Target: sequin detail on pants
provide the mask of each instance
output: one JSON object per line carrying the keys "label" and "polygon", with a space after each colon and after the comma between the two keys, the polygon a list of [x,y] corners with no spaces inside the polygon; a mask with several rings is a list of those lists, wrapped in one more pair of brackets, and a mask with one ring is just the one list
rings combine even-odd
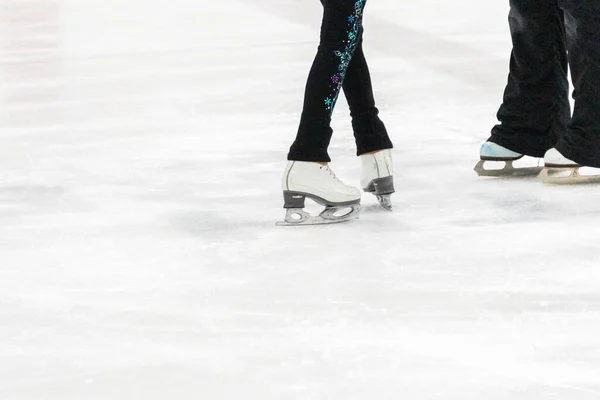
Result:
{"label": "sequin detail on pants", "polygon": [[337,50],[333,53],[338,57],[340,62],[337,73],[331,77],[332,85],[331,87],[333,92],[324,101],[327,110],[332,113],[338,98],[348,66],[356,49],[360,30],[362,23],[363,12],[366,0],[357,0],[354,5],[354,13],[348,17],[349,27],[345,49],[342,51]]}

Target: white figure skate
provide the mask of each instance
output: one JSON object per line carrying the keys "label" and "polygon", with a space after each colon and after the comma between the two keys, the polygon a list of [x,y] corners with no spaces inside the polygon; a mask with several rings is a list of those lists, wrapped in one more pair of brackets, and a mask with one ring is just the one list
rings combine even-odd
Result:
{"label": "white figure skate", "polygon": [[[496,177],[521,176],[538,175],[543,168],[538,160],[538,166],[515,167],[514,162],[523,158],[524,155],[510,150],[493,142],[485,142],[482,146],[480,152],[480,160],[474,168],[475,172],[480,176]],[[485,169],[486,164],[496,168]]]}
{"label": "white figure skate", "polygon": [[[359,190],[340,181],[328,166],[312,162],[289,161],[283,175],[282,186],[286,213],[285,220],[276,224],[280,226],[314,225],[344,222],[359,218],[361,194]],[[312,216],[304,210],[306,197],[325,207],[324,211],[317,216]]]}
{"label": "white figure skate", "polygon": [[375,195],[381,206],[387,210],[392,211],[391,195],[395,192],[393,180],[393,167],[392,152],[389,148],[373,154],[369,154],[361,155],[362,170],[361,185],[364,191]]}
{"label": "white figure skate", "polygon": [[564,156],[557,149],[553,148],[547,151],[544,158],[545,163],[545,167],[541,173],[540,178],[544,183],[557,184],[569,184],[596,183],[600,183],[600,168],[595,168],[582,166]]}

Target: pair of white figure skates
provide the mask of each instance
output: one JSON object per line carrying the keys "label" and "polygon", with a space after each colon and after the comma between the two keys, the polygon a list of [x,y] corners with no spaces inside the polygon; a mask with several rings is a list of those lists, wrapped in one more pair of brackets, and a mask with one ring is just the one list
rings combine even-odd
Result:
{"label": "pair of white figure skates", "polygon": [[[360,205],[361,195],[360,190],[339,180],[329,166],[313,162],[289,161],[283,175],[282,186],[286,213],[285,220],[277,224],[281,226],[312,225],[338,223],[358,218],[361,209]],[[364,191],[375,195],[382,207],[391,211],[391,194],[394,193],[392,151],[388,149],[372,154],[367,154],[360,156],[362,167],[361,187]],[[304,210],[306,197],[326,208],[317,216],[313,216]]]}
{"label": "pair of white figure skates", "polygon": [[[580,170],[584,167],[567,158],[556,149],[553,148],[547,151],[543,159],[544,165],[540,166],[538,161],[538,166],[515,167],[514,162],[523,158],[524,155],[510,150],[492,142],[487,142],[482,145],[480,152],[480,160],[474,170],[481,176],[493,176],[497,177],[506,176],[516,176],[539,175],[540,180],[545,183],[558,184],[572,184],[600,182],[600,169],[585,167],[587,169],[591,170],[591,174],[582,174]],[[493,164],[504,163],[503,168],[490,169],[486,169],[486,165],[490,163]]]}
{"label": "pair of white figure skates", "polygon": [[[281,226],[310,225],[337,223],[359,218],[361,193],[357,188],[345,184],[339,180],[329,166],[311,162],[289,161],[283,175],[282,184],[286,213],[285,220],[277,224]],[[544,166],[539,165],[526,167],[515,167],[514,162],[523,158],[524,155],[510,150],[492,142],[485,142],[480,151],[480,161],[474,169],[481,176],[516,176],[539,175],[541,180],[546,183],[564,184],[600,182],[600,169],[592,168],[593,174],[584,176],[580,172],[582,166],[564,156],[556,149],[551,149],[544,155]],[[382,206],[391,211],[391,196],[394,192],[392,154],[390,149],[375,153],[360,156],[362,167],[361,185],[364,191],[375,195]],[[304,210],[306,197],[324,206],[325,210],[318,216],[313,216]],[[486,169],[486,163],[504,163],[502,168]]]}

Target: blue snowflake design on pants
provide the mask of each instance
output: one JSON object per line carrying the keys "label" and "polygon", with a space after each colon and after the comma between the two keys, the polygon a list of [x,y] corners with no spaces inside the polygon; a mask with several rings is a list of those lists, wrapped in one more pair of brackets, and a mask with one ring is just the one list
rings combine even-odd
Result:
{"label": "blue snowflake design on pants", "polygon": [[354,13],[348,17],[349,29],[347,36],[346,46],[343,51],[334,51],[334,53],[340,60],[337,73],[332,76],[331,80],[333,84],[333,93],[326,98],[324,102],[327,110],[332,113],[340,93],[344,78],[348,67],[356,49],[358,40],[359,33],[362,22],[363,12],[366,0],[357,0],[354,4]]}

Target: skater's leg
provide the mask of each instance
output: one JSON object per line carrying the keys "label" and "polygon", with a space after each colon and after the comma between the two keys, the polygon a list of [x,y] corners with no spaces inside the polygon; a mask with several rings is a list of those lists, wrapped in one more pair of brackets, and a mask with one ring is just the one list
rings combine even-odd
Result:
{"label": "skater's leg", "polygon": [[516,152],[535,157],[542,157],[549,148],[553,147],[566,130],[566,125],[570,117],[570,108],[568,100],[567,64],[563,13],[558,6],[558,0],[510,0],[511,8],[509,18],[513,47],[510,63],[510,72],[502,106],[498,112],[498,118],[501,123],[493,129],[490,141]]}
{"label": "skater's leg", "polygon": [[324,12],[321,31],[320,45],[307,81],[303,111],[299,128],[296,139],[292,146],[288,155],[288,160],[301,161],[324,162],[330,161],[327,149],[331,139],[332,131],[330,126],[331,116],[341,89],[349,65],[357,46],[364,8],[366,0],[323,0]]}
{"label": "skater's leg", "polygon": [[357,155],[361,155],[385,149],[391,149],[393,146],[384,124],[378,116],[379,112],[375,105],[375,101],[373,91],[370,73],[362,47],[362,41],[363,29],[361,28],[359,34],[358,44],[354,55],[348,67],[347,73],[343,83],[343,87],[344,93],[350,107],[353,128],[357,149]]}
{"label": "skater's leg", "polygon": [[565,12],[567,29],[569,60],[574,88],[573,96],[575,100],[574,112],[566,135],[557,145],[557,150],[566,157],[580,164],[595,167],[600,167],[600,2],[596,0],[561,0],[561,6]]}
{"label": "skater's leg", "polygon": [[343,85],[344,93],[350,107],[352,122],[357,149],[357,155],[360,156],[362,168],[361,185],[364,191],[375,194],[384,208],[391,210],[391,194],[394,193],[392,156],[391,151],[393,147],[384,124],[378,116],[379,112],[375,105],[374,97],[370,74],[362,46],[362,39],[363,29],[361,29],[357,48],[349,66]]}

